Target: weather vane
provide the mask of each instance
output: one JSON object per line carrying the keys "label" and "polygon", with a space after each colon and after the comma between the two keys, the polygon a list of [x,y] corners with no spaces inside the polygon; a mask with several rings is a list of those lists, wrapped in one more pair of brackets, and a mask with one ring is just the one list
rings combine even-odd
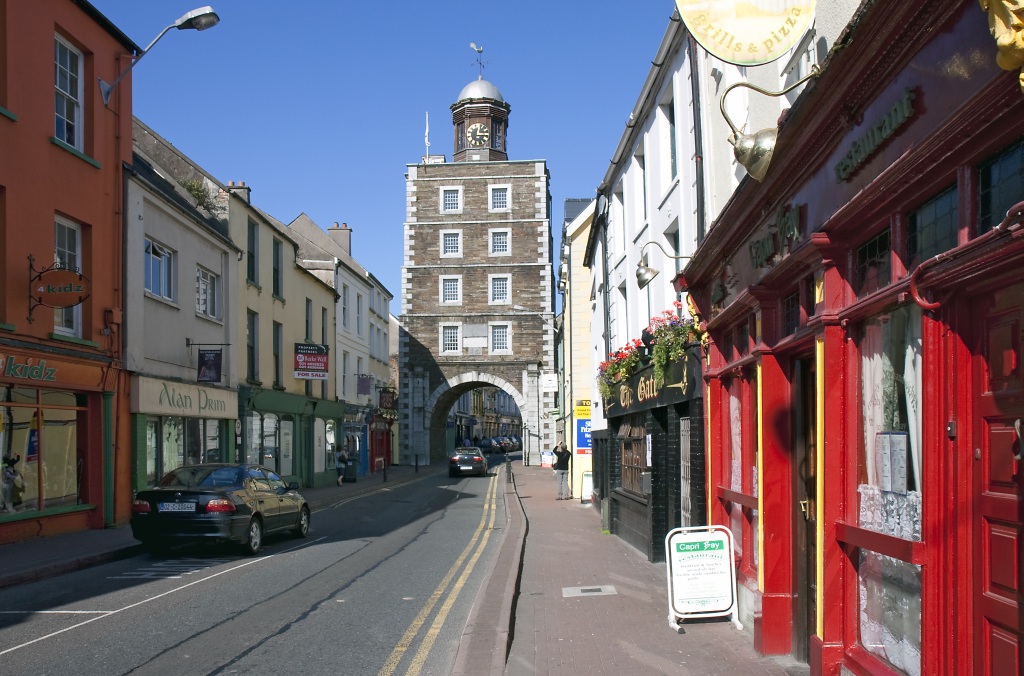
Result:
{"label": "weather vane", "polygon": [[481,46],[477,46],[475,42],[470,42],[470,46],[473,50],[477,52],[476,65],[477,63],[479,71],[478,78],[480,80],[482,80],[482,72],[485,66],[489,62],[483,61],[481,55],[484,48]]}

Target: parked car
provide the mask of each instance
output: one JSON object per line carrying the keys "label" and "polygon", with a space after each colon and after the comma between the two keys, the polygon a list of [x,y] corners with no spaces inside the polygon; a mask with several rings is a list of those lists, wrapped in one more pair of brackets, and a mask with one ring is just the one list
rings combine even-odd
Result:
{"label": "parked car", "polygon": [[476,444],[481,450],[484,454],[490,453],[494,450],[493,443],[491,438],[480,438]]}
{"label": "parked car", "polygon": [[216,463],[184,466],[168,472],[154,487],[139,491],[133,500],[131,522],[133,536],[149,549],[159,551],[180,543],[203,541],[227,541],[239,543],[249,555],[258,553],[267,534],[289,530],[299,537],[307,536],[310,525],[310,509],[305,499],[297,492],[298,482],[286,484],[275,472],[257,465]]}
{"label": "parked car", "polygon": [[449,467],[449,476],[452,477],[460,476],[464,474],[471,474],[479,476],[486,476],[488,472],[488,463],[479,447],[457,447],[450,458]]}
{"label": "parked car", "polygon": [[512,451],[518,451],[522,450],[522,442],[521,438],[517,435],[510,435],[509,438],[512,443]]}
{"label": "parked car", "polygon": [[514,450],[512,440],[507,436],[503,436],[498,438],[498,440],[503,451],[501,452],[508,453]]}

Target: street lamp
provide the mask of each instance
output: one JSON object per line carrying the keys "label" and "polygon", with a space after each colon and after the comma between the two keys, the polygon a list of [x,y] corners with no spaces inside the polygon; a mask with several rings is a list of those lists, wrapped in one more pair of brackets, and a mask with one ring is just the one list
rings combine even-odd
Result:
{"label": "street lamp", "polygon": [[219,17],[209,5],[190,11],[162,30],[156,37],[112,83],[108,84],[102,78],[98,78],[101,95],[104,105],[108,106],[110,95],[112,91],[117,85],[130,71],[171,28],[175,28],[179,30],[192,29],[202,31],[219,24]]}
{"label": "street lamp", "polygon": [[524,466],[529,466],[529,459],[530,455],[529,450],[529,442],[530,436],[529,431],[530,429],[528,425],[524,423],[522,427],[523,427],[524,437]]}
{"label": "street lamp", "polygon": [[643,254],[647,246],[653,244],[659,248],[667,257],[675,259],[688,259],[692,257],[688,256],[677,256],[669,254],[658,242],[653,240],[647,242],[641,247],[640,254],[640,260],[638,260],[636,274],[638,287],[643,290],[661,271],[643,264],[644,259]]}
{"label": "street lamp", "polygon": [[760,182],[765,176],[774,151],[778,132],[778,128],[765,128],[753,134],[742,134],[729,117],[725,109],[725,96],[736,87],[745,87],[765,95],[773,97],[781,96],[819,74],[818,65],[813,65],[809,74],[779,92],[769,91],[746,82],[739,82],[728,87],[722,95],[720,101],[720,108],[723,116],[733,132],[728,140],[734,147],[734,157],[739,164],[744,167],[751,177]]}

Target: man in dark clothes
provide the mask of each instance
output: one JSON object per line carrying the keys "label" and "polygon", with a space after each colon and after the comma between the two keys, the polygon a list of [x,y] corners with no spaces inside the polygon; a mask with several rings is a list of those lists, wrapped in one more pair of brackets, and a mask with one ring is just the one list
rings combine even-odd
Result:
{"label": "man in dark clothes", "polygon": [[571,495],[568,483],[568,475],[571,453],[565,446],[564,442],[560,442],[554,451],[555,459],[554,468],[558,483],[557,496],[556,500],[571,499]]}

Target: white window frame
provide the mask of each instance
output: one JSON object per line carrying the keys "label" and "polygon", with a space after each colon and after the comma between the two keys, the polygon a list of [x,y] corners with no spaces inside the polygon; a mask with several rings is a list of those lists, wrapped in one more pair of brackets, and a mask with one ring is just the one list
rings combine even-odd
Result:
{"label": "white window frame", "polygon": [[[461,306],[463,297],[462,279],[462,275],[441,275],[438,279],[438,304],[442,306]],[[453,300],[445,300],[445,281],[455,281],[456,285],[456,294],[457,298]]]}
{"label": "white window frame", "polygon": [[[461,214],[463,211],[463,186],[439,186],[438,200],[439,212],[443,214]],[[445,193],[448,191],[455,191],[457,194],[457,206],[452,209],[445,208]]]}
{"label": "white window frame", "polygon": [[[512,188],[511,184],[497,184],[488,186],[488,209],[489,213],[511,213],[512,197]],[[495,193],[499,191],[505,191],[505,207],[495,207]]]}
{"label": "white window frame", "polygon": [[[509,272],[505,274],[488,274],[488,305],[510,305],[512,296],[512,276]],[[495,287],[495,282],[499,280],[505,280],[506,284],[506,298],[496,298],[494,293]]]}
{"label": "white window frame", "polygon": [[[75,57],[76,63],[74,69],[64,68],[55,54],[54,75],[55,98],[54,137],[62,143],[79,151],[84,151],[83,95],[84,69],[84,55],[60,35],[55,35],[55,52],[65,49]],[[60,76],[62,72],[68,74],[69,81],[67,88],[60,87]],[[64,111],[62,115],[57,109],[58,102],[64,105]],[[66,114],[69,103],[73,108],[72,115]],[[71,137],[69,141],[68,124],[71,124]],[[69,82],[73,77],[76,82]],[[57,130],[61,125],[63,129]]]}
{"label": "white window frame", "polygon": [[349,327],[349,286],[343,283],[341,297],[342,317],[342,324],[343,328],[348,329]]}
{"label": "white window frame", "polygon": [[[176,272],[177,262],[177,255],[175,251],[146,235],[144,246],[144,289],[146,294],[154,298],[172,303],[176,302],[177,276]],[[160,280],[162,288],[155,288],[150,286],[151,282],[148,266],[150,258],[161,260]]]}
{"label": "white window frame", "polygon": [[[488,327],[488,353],[496,355],[509,355],[513,354],[512,347],[512,326],[511,322],[489,322]],[[497,349],[494,345],[494,329],[504,327],[506,331],[507,348],[503,349]]]}
{"label": "white window frame", "polygon": [[[440,231],[439,236],[439,252],[440,258],[459,258],[463,257],[463,241],[462,230],[445,229]],[[445,247],[446,236],[452,236],[453,234],[457,239],[457,250],[453,252],[446,252]]]}
{"label": "white window frame", "polygon": [[[196,284],[196,311],[197,315],[211,319],[220,320],[220,302],[221,284],[219,275],[201,265],[197,265]],[[205,291],[205,307],[204,304],[204,289]]]}
{"label": "white window frame", "polygon": [[[443,355],[462,355],[462,327],[461,323],[440,323],[438,331],[438,354]],[[453,350],[445,350],[445,335],[446,329],[454,329],[456,333],[457,348]]]}
{"label": "white window frame", "polygon": [[[488,232],[488,255],[492,257],[499,256],[507,257],[511,255],[511,228],[491,228]],[[505,234],[506,251],[495,251],[495,234]]]}
{"label": "white window frame", "polygon": [[[77,224],[64,218],[56,217],[54,230],[55,238],[55,263],[59,263],[70,269],[81,271],[82,267],[82,242],[81,227]],[[81,338],[82,334],[81,303],[70,308],[59,308],[54,310],[54,333],[65,336]],[[57,231],[60,227],[74,235],[74,251],[72,257],[63,257],[57,247]],[[65,251],[69,250],[65,247]]]}

